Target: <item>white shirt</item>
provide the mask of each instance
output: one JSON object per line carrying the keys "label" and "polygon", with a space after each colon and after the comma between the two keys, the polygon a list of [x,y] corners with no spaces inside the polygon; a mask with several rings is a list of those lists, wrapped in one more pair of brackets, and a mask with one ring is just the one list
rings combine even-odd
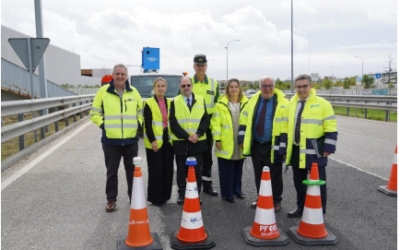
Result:
{"label": "white shirt", "polygon": [[193,95],[192,93],[188,99],[186,96],[182,95],[184,99],[186,104],[187,104],[187,100],[189,99],[189,103],[191,107],[192,105]]}

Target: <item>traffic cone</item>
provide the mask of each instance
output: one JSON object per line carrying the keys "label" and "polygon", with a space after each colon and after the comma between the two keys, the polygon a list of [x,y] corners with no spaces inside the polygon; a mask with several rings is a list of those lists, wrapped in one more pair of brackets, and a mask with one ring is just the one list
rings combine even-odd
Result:
{"label": "traffic cone", "polygon": [[154,233],[150,233],[149,222],[148,218],[146,201],[144,192],[142,174],[141,169],[142,157],[135,157],[133,161],[135,168],[132,191],[132,196],[130,216],[129,222],[128,235],[126,239],[120,238],[117,243],[119,250],[132,249],[143,249],[143,247],[147,247],[144,249],[162,249],[162,248],[158,234]]}
{"label": "traffic cone", "polygon": [[199,193],[197,186],[195,171],[194,166],[198,164],[195,157],[188,157],[186,163],[189,167],[185,195],[185,199],[183,209],[181,224],[179,232],[171,237],[171,249],[209,249],[215,246],[215,244],[209,232],[204,229],[203,220],[200,206]]}
{"label": "traffic cone", "polygon": [[281,233],[277,226],[273,201],[271,180],[269,168],[265,166],[263,170],[261,182],[260,189],[255,217],[252,228],[248,227],[243,229],[242,234],[246,243],[250,245],[257,246],[285,245],[289,242],[287,236]]}
{"label": "traffic cone", "polygon": [[308,180],[304,180],[302,184],[308,185],[306,198],[301,221],[299,227],[291,227],[288,232],[295,240],[297,242],[304,245],[332,245],[337,243],[338,241],[337,237],[335,236],[325,228],[324,222],[323,213],[320,190],[320,185],[325,185],[325,181],[319,180],[318,167],[317,163],[312,163],[311,173]]}
{"label": "traffic cone", "polygon": [[395,152],[393,160],[391,173],[388,184],[387,186],[379,186],[378,191],[380,191],[384,193],[389,196],[393,196],[397,197],[397,146],[396,144]]}

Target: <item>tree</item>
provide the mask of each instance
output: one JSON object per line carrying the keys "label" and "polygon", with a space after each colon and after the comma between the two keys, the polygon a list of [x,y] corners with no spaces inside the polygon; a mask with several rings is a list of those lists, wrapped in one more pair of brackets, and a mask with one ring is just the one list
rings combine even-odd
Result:
{"label": "tree", "polygon": [[322,84],[324,88],[329,90],[330,88],[331,90],[332,85],[332,81],[330,79],[326,78],[325,77],[322,81]]}
{"label": "tree", "polygon": [[282,89],[280,88],[283,83],[283,81],[281,81],[278,77],[277,80],[275,82],[275,86],[279,88],[277,89]]}
{"label": "tree", "polygon": [[344,79],[343,86],[344,89],[349,89],[351,84],[351,79],[347,77]]}
{"label": "tree", "polygon": [[311,86],[315,89],[321,89],[321,85],[319,83],[313,82],[315,83],[311,83]]}
{"label": "tree", "polygon": [[364,86],[365,89],[371,88],[374,82],[374,78],[373,77],[369,77],[369,76],[365,74],[364,76],[363,74],[363,77],[361,81]]}
{"label": "tree", "polygon": [[354,76],[350,78],[350,86],[356,86],[356,78],[359,76]]}

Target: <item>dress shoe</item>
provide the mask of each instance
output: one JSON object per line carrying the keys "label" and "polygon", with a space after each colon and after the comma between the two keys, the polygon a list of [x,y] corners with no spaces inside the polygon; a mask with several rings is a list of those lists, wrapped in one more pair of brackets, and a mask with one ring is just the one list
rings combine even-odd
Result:
{"label": "dress shoe", "polygon": [[219,194],[215,191],[214,191],[212,187],[210,187],[206,189],[203,189],[203,193],[206,193],[213,196],[217,196]]}
{"label": "dress shoe", "polygon": [[230,203],[235,203],[235,199],[233,198],[224,198],[222,199]]}
{"label": "dress shoe", "polygon": [[242,193],[240,194],[236,194],[236,197],[240,199],[244,199],[245,197],[246,196]]}
{"label": "dress shoe", "polygon": [[251,209],[252,207],[253,209],[257,207],[258,200],[254,201],[251,205]]}
{"label": "dress shoe", "polygon": [[277,212],[281,210],[281,203],[276,203],[275,205],[274,203],[274,208],[275,212]]}
{"label": "dress shoe", "polygon": [[177,204],[182,205],[184,204],[184,197],[180,196],[179,197],[177,201]]}
{"label": "dress shoe", "polygon": [[291,218],[301,217],[303,212],[303,210],[299,208],[296,208],[296,209],[292,211],[287,214],[288,217]]}
{"label": "dress shoe", "polygon": [[106,206],[106,212],[112,212],[114,211],[116,206],[116,202],[114,201],[108,201],[107,205]]}

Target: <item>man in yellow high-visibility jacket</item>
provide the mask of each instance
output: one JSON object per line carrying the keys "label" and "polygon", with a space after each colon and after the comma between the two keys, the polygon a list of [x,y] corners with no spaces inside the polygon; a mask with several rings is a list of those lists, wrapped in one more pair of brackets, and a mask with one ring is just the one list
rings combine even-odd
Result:
{"label": "man in yellow high-visibility jacket", "polygon": [[[262,77],[259,81],[260,91],[253,95],[241,114],[240,119],[240,124],[238,138],[238,143],[243,145],[243,154],[252,158],[257,194],[259,194],[263,167],[266,166],[270,167],[271,181],[274,206],[275,211],[279,211],[281,208],[282,195],[283,191],[282,166],[284,159],[279,150],[281,145],[280,136],[281,138],[281,123],[288,101],[280,90],[275,88],[275,82],[273,78],[269,77]],[[251,208],[257,208],[257,200],[251,204]]]}
{"label": "man in yellow high-visibility jacket", "polygon": [[106,212],[113,212],[115,208],[118,194],[118,170],[121,159],[123,156],[128,188],[128,195],[131,200],[134,167],[132,159],[138,155],[138,137],[137,132],[139,124],[143,123],[142,108],[142,100],[140,95],[136,89],[130,85],[127,79],[128,75],[126,66],[122,64],[117,64],[113,70],[113,79],[110,83],[100,88],[94,99],[90,113],[92,122],[93,122],[102,129],[102,138],[101,140],[105,158],[105,163],[107,170],[106,193],[106,197],[108,201],[106,207]]}
{"label": "man in yellow high-visibility jacket", "polygon": [[[311,77],[307,75],[299,75],[295,80],[296,95],[292,97],[288,106],[282,125],[282,134],[281,139],[285,147],[280,148],[282,154],[286,155],[286,164],[292,166],[293,172],[293,179],[297,194],[297,208],[288,213],[288,217],[294,218],[302,216],[307,189],[307,186],[301,182],[307,179],[307,174],[311,167],[312,163],[317,163],[319,170],[319,180],[326,180],[326,174],[325,167],[327,166],[328,156],[336,151],[337,134],[338,136],[335,115],[332,106],[328,101],[316,95],[315,89],[312,89],[311,82]],[[327,199],[326,190],[326,185],[320,185],[323,212],[325,215]]]}
{"label": "man in yellow high-visibility jacket", "polygon": [[[195,71],[195,75],[191,78],[193,83],[193,93],[204,98],[206,106],[209,119],[212,117],[215,107],[215,105],[218,101],[219,96],[220,96],[218,84],[216,80],[207,76],[206,74],[207,66],[207,60],[206,55],[202,54],[198,54],[194,56],[194,63],[193,67]],[[209,194],[213,196],[217,196],[219,194],[213,190],[212,181],[212,168],[213,162],[212,157],[213,139],[211,131],[211,128],[208,128],[206,132],[207,136],[207,140],[208,150],[204,152],[203,157],[202,179],[203,181],[203,192]]]}
{"label": "man in yellow high-visibility jacket", "polygon": [[[176,156],[178,193],[179,195],[177,203],[181,205],[184,203],[186,186],[186,181],[188,170],[188,166],[185,165],[187,157],[195,157],[197,162],[195,169],[197,184],[197,188],[200,194],[202,184],[201,171],[203,163],[203,153],[208,149],[206,137],[206,131],[209,126],[209,120],[205,105],[204,99],[200,96],[192,93],[193,85],[189,77],[183,77],[180,82],[180,90],[181,94],[175,97],[171,103],[170,122],[173,144],[173,149]],[[201,204],[202,202],[201,196],[199,194],[200,202]]]}

